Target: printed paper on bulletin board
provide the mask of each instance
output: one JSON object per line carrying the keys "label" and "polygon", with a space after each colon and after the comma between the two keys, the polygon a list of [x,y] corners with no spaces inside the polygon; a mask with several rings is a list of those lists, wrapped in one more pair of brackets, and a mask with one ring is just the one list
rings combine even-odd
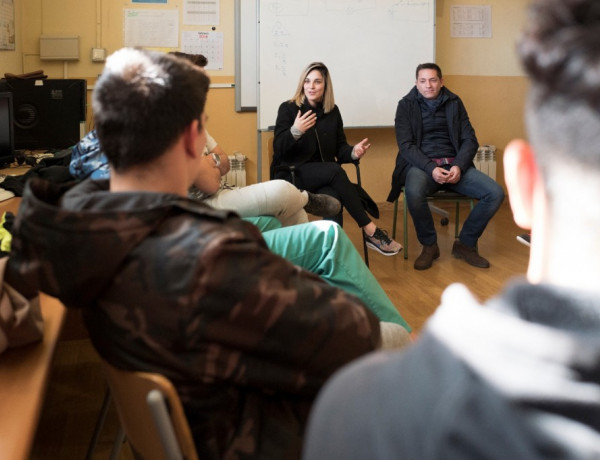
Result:
{"label": "printed paper on bulletin board", "polygon": [[193,54],[202,54],[207,58],[208,62],[206,70],[223,70],[224,61],[223,56],[224,52],[223,37],[223,32],[188,31],[182,32],[182,41],[181,50],[186,53]]}
{"label": "printed paper on bulletin board", "polygon": [[184,0],[183,24],[188,25],[219,25],[220,21],[220,0],[206,0],[202,1],[192,0]]}
{"label": "printed paper on bulletin board", "polygon": [[178,47],[179,25],[179,10],[127,9],[124,10],[124,45],[128,47],[150,47],[173,48]]}
{"label": "printed paper on bulletin board", "polygon": [[0,0],[0,50],[15,50],[15,25],[14,0]]}
{"label": "printed paper on bulletin board", "polygon": [[492,38],[492,12],[491,5],[453,5],[451,8],[451,38]]}

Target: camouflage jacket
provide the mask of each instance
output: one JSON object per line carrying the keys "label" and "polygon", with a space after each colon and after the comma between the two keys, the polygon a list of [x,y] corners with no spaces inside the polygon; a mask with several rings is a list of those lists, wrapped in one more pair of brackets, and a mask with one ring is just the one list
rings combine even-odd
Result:
{"label": "camouflage jacket", "polygon": [[120,368],[164,373],[176,386],[188,415],[200,458],[299,458],[305,422],[314,397],[327,378],[340,366],[378,347],[380,340],[379,321],[355,298],[270,252],[257,229],[230,212],[215,210],[201,203],[173,195],[147,192],[109,193],[107,181],[86,181],[73,187],[33,179],[28,182],[15,224],[9,271],[22,290],[38,288],[61,299],[68,308],[81,308],[92,342],[103,358]]}

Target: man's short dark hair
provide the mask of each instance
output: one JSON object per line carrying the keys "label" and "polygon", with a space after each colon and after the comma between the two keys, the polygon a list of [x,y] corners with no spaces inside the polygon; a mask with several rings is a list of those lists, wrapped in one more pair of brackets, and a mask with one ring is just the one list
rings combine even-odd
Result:
{"label": "man's short dark hair", "polygon": [[526,114],[528,131],[542,170],[548,172],[548,165],[559,159],[564,164],[578,163],[582,166],[600,169],[600,37],[600,0],[536,0],[530,5],[526,27],[518,45],[518,50],[524,67],[531,79],[531,87]]}
{"label": "man's short dark hair", "polygon": [[426,69],[435,70],[439,79],[442,79],[442,71],[440,67],[437,64],[433,63],[422,63],[417,66],[415,74],[416,78],[417,79],[418,79],[418,75],[420,71]]}
{"label": "man's short dark hair", "polygon": [[176,51],[168,53],[178,57],[189,60],[189,61],[198,66],[204,68],[208,64],[208,60],[204,55],[200,54],[192,54]]}
{"label": "man's short dark hair", "polygon": [[93,95],[93,106],[96,130],[102,149],[106,154],[112,168],[117,172],[124,171],[131,167],[145,164],[161,156],[193,120],[200,118],[204,110],[209,83],[209,78],[200,68],[189,62],[164,53],[130,48],[123,48],[108,57],[104,71],[96,83]]}

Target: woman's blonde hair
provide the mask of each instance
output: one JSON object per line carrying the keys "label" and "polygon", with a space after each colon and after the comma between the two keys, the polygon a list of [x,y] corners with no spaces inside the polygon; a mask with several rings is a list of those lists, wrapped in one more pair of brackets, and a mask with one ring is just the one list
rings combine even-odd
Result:
{"label": "woman's blonde hair", "polygon": [[310,72],[316,70],[320,72],[324,80],[325,86],[323,98],[323,103],[324,113],[328,113],[334,108],[335,104],[332,82],[330,74],[326,66],[321,62],[313,62],[306,67],[301,74],[298,84],[296,92],[290,102],[295,102],[299,107],[305,102],[304,86],[304,82]]}

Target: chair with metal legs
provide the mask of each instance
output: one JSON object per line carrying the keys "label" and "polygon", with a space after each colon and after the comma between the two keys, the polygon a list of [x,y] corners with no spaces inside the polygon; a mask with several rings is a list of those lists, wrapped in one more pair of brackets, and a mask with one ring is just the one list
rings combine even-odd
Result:
{"label": "chair with metal legs", "polygon": [[[159,374],[121,370],[102,360],[111,396],[115,403],[125,437],[137,457],[147,460],[167,460],[176,459],[197,460],[198,456],[189,426],[180,400],[175,388],[167,378]],[[122,442],[123,438],[121,432],[117,437],[116,443]],[[118,458],[118,447],[117,452],[114,458]]]}
{"label": "chair with metal legs", "polygon": [[[288,171],[291,176],[291,183],[296,185],[295,178],[296,180],[296,167],[293,165],[289,165],[285,166],[281,166],[277,169],[282,169]],[[367,246],[366,237],[363,231],[361,229],[363,246],[364,258],[365,263],[369,268],[369,263],[368,250]],[[356,177],[357,181],[356,183],[360,188],[361,186],[360,161],[357,160],[352,163],[355,165],[356,171]]]}
{"label": "chair with metal legs", "polygon": [[[461,202],[469,202],[471,212],[474,207],[474,198],[455,192],[447,190],[440,190],[427,197],[431,211],[443,216],[440,222],[443,226],[448,225],[449,221],[449,213],[431,203],[435,201],[451,201],[455,202],[455,239],[458,238],[460,231],[460,206]],[[403,219],[404,241],[404,259],[408,259],[408,208],[405,196],[403,199]],[[395,238],[396,232],[398,205],[398,198],[394,202],[392,238]],[[402,193],[404,193],[404,187],[402,187]]]}

